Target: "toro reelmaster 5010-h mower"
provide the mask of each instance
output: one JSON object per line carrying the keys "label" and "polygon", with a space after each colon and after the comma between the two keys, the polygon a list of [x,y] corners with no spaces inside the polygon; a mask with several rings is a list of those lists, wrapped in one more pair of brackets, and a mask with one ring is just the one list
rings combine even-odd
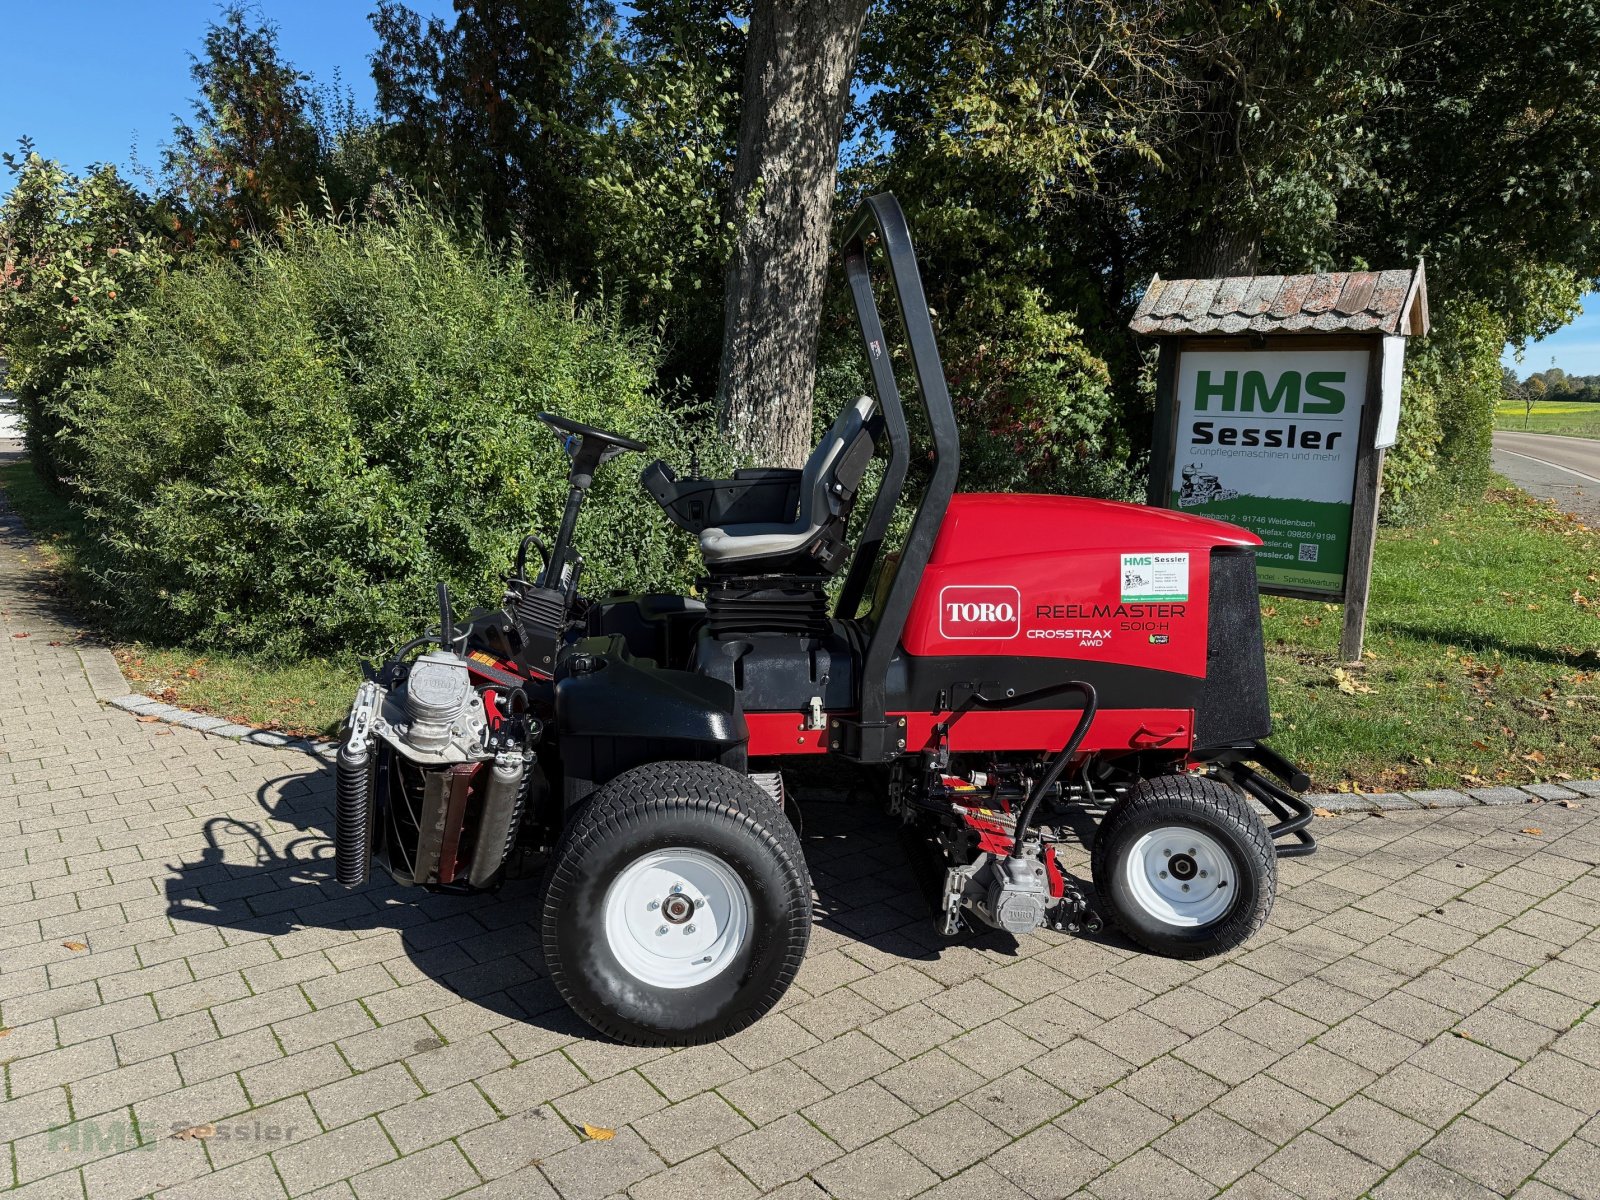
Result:
{"label": "toro reelmaster 5010-h mower", "polygon": [[[553,544],[524,539],[501,606],[456,622],[440,586],[440,627],[401,650],[359,688],[338,760],[336,862],[340,882],[363,883],[376,856],[398,881],[451,892],[496,888],[519,846],[545,863],[541,934],[549,974],[570,1005],[600,1032],[629,1043],[690,1044],[723,1037],[755,1021],[779,1000],[801,964],[811,924],[811,885],[780,772],[792,760],[827,755],[877,771],[890,811],[922,838],[943,873],[933,920],[949,936],[974,923],[1014,933],[1099,927],[1089,899],[1056,860],[1068,816],[1104,810],[1092,839],[1092,890],[1109,919],[1131,940],[1157,953],[1194,959],[1236,947],[1264,923],[1274,898],[1277,855],[1311,852],[1305,776],[1261,743],[1270,726],[1252,534],[1213,520],[1125,504],[1050,495],[956,494],[959,437],[905,220],[892,195],[869,199],[851,226],[842,253],[876,394],[845,408],[803,469],[744,469],[729,479],[679,478],[659,460],[640,479],[670,521],[697,537],[707,573],[701,600],[670,594],[582,597],[573,535],[594,473],[619,455],[647,448],[624,436],[542,413],[571,456],[569,500]],[[926,483],[897,553],[886,542],[914,453],[868,270],[871,250],[885,259],[929,440]],[[847,527],[870,460],[881,450],[887,462],[852,547]],[[844,574],[830,613],[829,583]]]}

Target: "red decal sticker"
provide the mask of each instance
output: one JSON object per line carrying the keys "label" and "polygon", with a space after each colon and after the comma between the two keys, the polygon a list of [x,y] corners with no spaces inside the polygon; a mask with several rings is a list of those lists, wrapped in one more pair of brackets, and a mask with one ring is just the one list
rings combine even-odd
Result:
{"label": "red decal sticker", "polygon": [[944,638],[954,640],[1009,639],[1020,634],[1021,606],[1020,592],[1016,587],[1003,585],[950,585],[941,589],[939,605],[940,631]]}

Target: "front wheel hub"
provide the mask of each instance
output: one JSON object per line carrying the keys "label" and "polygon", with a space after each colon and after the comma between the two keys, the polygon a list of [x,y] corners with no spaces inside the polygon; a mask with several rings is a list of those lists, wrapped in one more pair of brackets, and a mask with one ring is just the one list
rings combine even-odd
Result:
{"label": "front wheel hub", "polygon": [[738,957],[753,928],[753,903],[748,889],[737,873],[722,859],[698,848],[674,847],[646,854],[625,867],[609,886],[602,906],[606,941],[619,964],[639,982],[659,988],[674,989],[691,987],[716,977]]}

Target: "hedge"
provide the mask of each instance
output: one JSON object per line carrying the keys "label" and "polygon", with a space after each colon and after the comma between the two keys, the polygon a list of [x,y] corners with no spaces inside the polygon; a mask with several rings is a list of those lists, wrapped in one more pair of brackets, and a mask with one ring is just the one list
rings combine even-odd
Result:
{"label": "hedge", "polygon": [[[95,598],[114,630],[127,636],[280,653],[376,651],[429,621],[436,581],[448,581],[459,604],[497,602],[510,555],[521,535],[537,526],[553,534],[565,497],[565,462],[558,440],[534,415],[545,409],[641,438],[675,459],[689,414],[671,414],[655,390],[655,346],[604,308],[579,306],[561,289],[536,286],[515,263],[412,203],[396,201],[382,219],[356,223],[301,216],[238,262],[205,258],[166,278],[110,362],[84,376],[62,412],[76,493],[97,539],[90,567]],[[643,459],[634,455],[600,471],[576,541],[588,560],[585,589],[686,586],[694,576],[692,544],[669,526],[637,484]]]}

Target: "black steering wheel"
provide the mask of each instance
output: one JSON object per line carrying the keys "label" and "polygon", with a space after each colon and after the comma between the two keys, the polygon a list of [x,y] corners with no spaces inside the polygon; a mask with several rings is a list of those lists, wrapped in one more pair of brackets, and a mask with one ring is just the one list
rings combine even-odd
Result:
{"label": "black steering wheel", "polygon": [[539,421],[564,434],[577,436],[582,439],[594,441],[619,450],[642,452],[648,449],[646,445],[634,439],[612,432],[604,430],[548,412],[537,413]]}

